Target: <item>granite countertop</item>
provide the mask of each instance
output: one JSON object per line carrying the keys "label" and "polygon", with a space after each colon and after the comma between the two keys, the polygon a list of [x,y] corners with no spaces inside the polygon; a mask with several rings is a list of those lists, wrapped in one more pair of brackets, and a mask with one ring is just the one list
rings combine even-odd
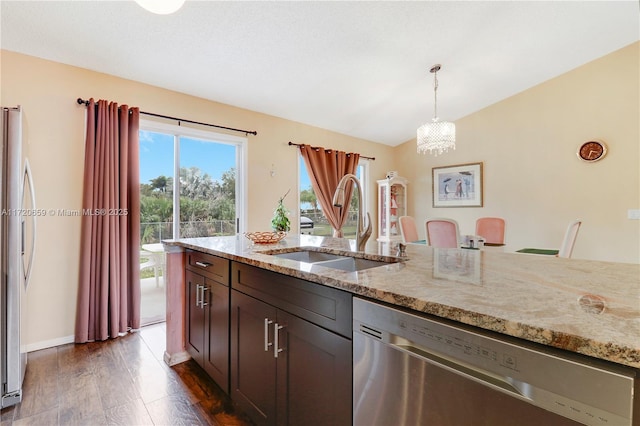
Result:
{"label": "granite countertop", "polygon": [[[286,251],[296,247],[317,247],[321,250],[335,250],[352,254],[356,243],[352,240],[302,235],[292,235],[274,245],[255,245],[242,235],[227,237],[212,237],[164,241],[167,250],[174,246],[197,250],[332,287],[392,304],[538,343],[633,367],[640,368],[640,265],[592,261],[502,252],[498,250],[435,249],[422,245],[408,244],[405,261],[356,272],[347,272],[268,255],[260,252],[276,250]],[[365,252],[371,258],[384,258],[392,251],[388,244],[370,241]]]}

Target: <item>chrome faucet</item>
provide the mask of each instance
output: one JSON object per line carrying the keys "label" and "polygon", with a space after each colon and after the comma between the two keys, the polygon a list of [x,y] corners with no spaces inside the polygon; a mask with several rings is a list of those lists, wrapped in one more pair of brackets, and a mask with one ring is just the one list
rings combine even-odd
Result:
{"label": "chrome faucet", "polygon": [[362,189],[360,183],[355,175],[351,174],[347,174],[340,180],[333,197],[333,205],[336,207],[342,207],[345,203],[345,189],[347,182],[351,180],[355,183],[358,197],[358,217],[356,231],[356,241],[357,251],[364,251],[366,243],[370,236],[372,231],[371,226],[371,222],[369,213],[367,213],[367,226],[365,227],[363,222],[362,203]]}

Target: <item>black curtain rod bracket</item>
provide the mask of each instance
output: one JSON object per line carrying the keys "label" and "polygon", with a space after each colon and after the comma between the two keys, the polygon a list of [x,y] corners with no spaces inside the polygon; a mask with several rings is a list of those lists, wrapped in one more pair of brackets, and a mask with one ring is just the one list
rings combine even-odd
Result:
{"label": "black curtain rod bracket", "polygon": [[[240,129],[233,128],[201,122],[195,121],[164,115],[142,111],[140,111],[140,114],[171,120],[177,121],[179,126],[183,122],[217,128],[232,131],[244,133],[247,135],[257,135],[257,131],[251,131]],[[77,104],[82,105],[88,106],[89,102],[88,100],[84,100],[81,98],[77,98]]]}
{"label": "black curtain rod bracket", "polygon": [[[375,161],[375,157],[369,157],[361,155],[360,154],[360,158],[362,158],[370,160]],[[301,144],[297,144],[290,141],[288,143],[289,146],[293,146],[300,147],[303,145]],[[316,147],[310,146],[311,149],[319,149],[319,147]]]}

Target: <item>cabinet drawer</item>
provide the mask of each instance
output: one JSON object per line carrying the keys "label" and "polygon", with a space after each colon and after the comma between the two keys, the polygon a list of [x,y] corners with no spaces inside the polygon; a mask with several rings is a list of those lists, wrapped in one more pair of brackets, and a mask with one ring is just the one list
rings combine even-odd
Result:
{"label": "cabinet drawer", "polygon": [[233,288],[245,293],[306,320],[351,339],[352,335],[352,295],[348,292],[300,279],[236,262],[232,262],[232,271],[231,284]]}
{"label": "cabinet drawer", "polygon": [[226,286],[229,286],[229,276],[230,262],[229,260],[208,254],[189,250],[186,253],[187,259],[186,264],[186,268]]}

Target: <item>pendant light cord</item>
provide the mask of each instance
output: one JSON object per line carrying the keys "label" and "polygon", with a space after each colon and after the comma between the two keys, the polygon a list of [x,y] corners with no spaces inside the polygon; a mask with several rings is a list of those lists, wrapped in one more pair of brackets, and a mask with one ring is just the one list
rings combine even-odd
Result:
{"label": "pendant light cord", "polygon": [[434,73],[434,117],[433,122],[438,121],[437,106],[437,92],[438,86],[437,73],[440,69],[442,65],[438,64],[433,66],[430,70],[431,73]]}

